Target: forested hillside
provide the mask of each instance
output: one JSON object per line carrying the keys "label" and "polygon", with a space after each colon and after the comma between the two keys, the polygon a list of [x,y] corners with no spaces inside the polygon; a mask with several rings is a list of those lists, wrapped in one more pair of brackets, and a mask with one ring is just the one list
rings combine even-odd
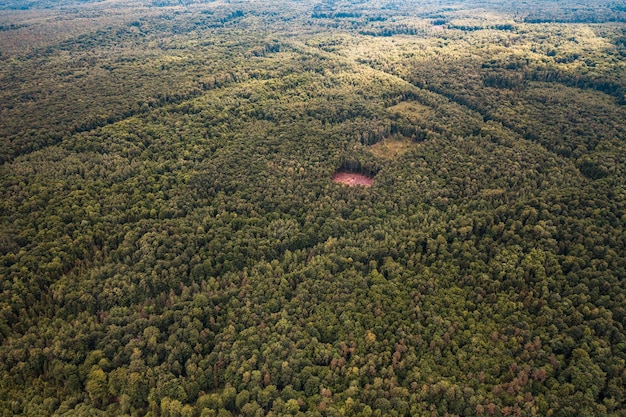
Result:
{"label": "forested hillside", "polygon": [[[31,1],[3,0],[0,11],[0,416],[13,416],[626,416],[626,8],[619,2],[532,1],[512,4],[490,1],[219,1],[187,0]],[[360,174],[367,185],[349,186],[335,181],[337,173]]]}

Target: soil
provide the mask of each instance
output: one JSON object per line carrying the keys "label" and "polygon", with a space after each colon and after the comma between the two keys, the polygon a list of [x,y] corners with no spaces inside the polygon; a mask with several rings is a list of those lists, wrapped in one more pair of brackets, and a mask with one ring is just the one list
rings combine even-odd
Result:
{"label": "soil", "polygon": [[334,174],[332,179],[335,182],[343,184],[350,186],[356,186],[358,185],[368,187],[372,185],[374,181],[373,178],[369,177],[365,175],[356,173],[340,171]]}

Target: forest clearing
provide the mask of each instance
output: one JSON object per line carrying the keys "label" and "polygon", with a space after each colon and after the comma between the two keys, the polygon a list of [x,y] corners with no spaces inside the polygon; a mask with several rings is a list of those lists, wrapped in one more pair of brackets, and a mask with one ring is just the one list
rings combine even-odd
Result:
{"label": "forest clearing", "polygon": [[358,185],[368,187],[372,185],[374,181],[374,179],[362,174],[349,172],[343,172],[341,171],[334,174],[332,179],[335,182],[350,186],[356,186]]}

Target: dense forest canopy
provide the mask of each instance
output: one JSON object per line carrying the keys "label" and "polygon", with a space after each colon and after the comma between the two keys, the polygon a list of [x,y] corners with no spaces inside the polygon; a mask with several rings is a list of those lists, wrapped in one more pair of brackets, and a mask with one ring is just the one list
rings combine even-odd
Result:
{"label": "dense forest canopy", "polygon": [[[242,1],[166,0],[0,0],[0,416],[509,416],[626,416],[626,7],[619,1],[454,1],[420,2],[405,0]],[[339,173],[367,177],[367,186],[347,186],[333,180]]]}

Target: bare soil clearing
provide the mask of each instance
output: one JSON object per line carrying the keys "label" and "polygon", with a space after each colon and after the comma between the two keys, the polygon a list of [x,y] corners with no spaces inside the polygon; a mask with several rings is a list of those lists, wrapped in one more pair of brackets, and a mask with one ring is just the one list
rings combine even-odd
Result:
{"label": "bare soil clearing", "polygon": [[343,171],[339,171],[333,175],[332,180],[337,183],[339,183],[350,186],[361,186],[370,187],[374,182],[373,178],[367,176],[362,174]]}

